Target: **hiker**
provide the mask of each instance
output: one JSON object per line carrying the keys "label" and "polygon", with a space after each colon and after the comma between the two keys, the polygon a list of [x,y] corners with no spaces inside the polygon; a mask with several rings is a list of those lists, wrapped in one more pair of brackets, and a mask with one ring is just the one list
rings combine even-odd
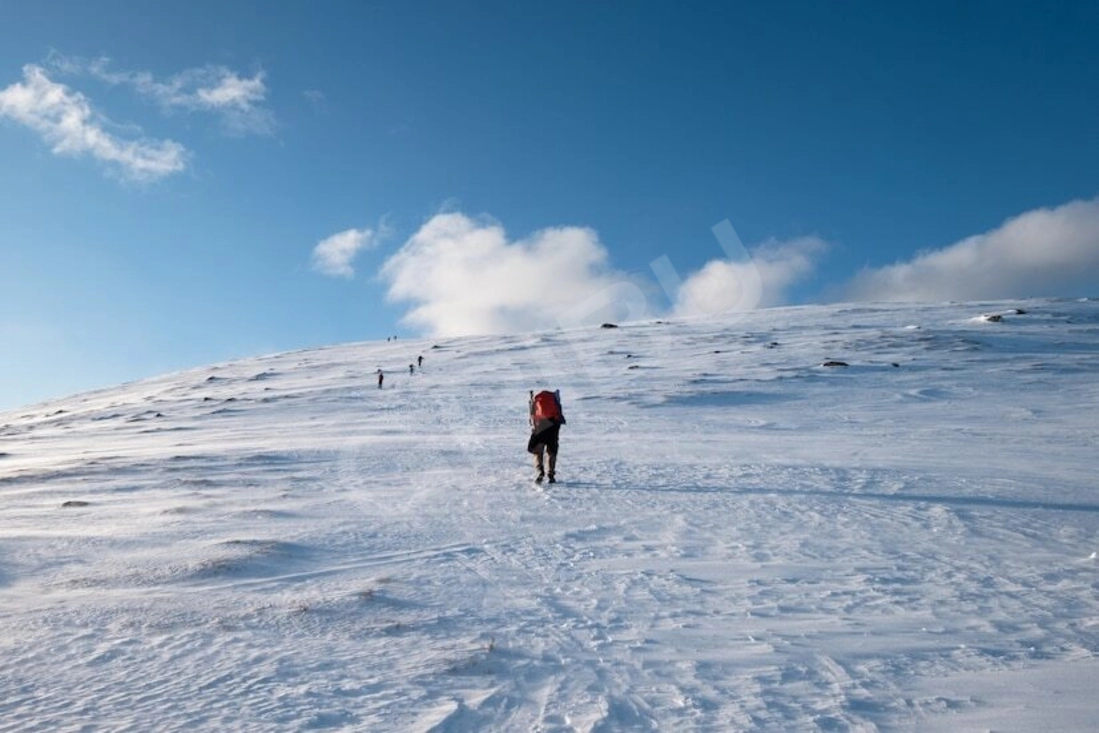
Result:
{"label": "hiker", "polygon": [[417,365],[422,368],[423,359],[423,355],[418,355]]}
{"label": "hiker", "polygon": [[384,374],[382,370],[378,368],[377,374],[378,378],[377,383],[378,388],[381,389],[383,388]]}
{"label": "hiker", "polygon": [[410,363],[409,367],[409,371],[410,375],[413,375],[415,370],[415,365]]}
{"label": "hiker", "polygon": [[[532,389],[530,393],[530,422],[532,433],[528,442],[527,451],[535,455],[535,466],[537,470],[536,483],[540,484],[548,474],[549,483],[556,483],[555,470],[559,444],[559,432],[562,425],[566,424],[561,405],[559,391],[541,391],[536,396]],[[548,473],[545,459],[543,455],[548,456]]]}

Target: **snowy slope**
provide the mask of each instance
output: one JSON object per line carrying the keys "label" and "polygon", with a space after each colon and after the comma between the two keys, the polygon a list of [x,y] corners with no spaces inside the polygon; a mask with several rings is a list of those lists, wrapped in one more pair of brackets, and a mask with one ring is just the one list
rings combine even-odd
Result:
{"label": "snowy slope", "polygon": [[[621,328],[419,342],[365,343],[278,355],[185,372],[0,414],[0,731],[295,730],[489,731],[746,730],[1089,731],[1099,729],[1099,485],[1099,302],[1029,301],[931,306],[841,306],[776,309],[706,320],[623,324]],[[561,388],[567,413],[557,485],[537,490],[525,448],[527,390]],[[411,376],[407,366],[421,353],[424,368]],[[388,372],[384,390],[374,386],[379,366]]]}

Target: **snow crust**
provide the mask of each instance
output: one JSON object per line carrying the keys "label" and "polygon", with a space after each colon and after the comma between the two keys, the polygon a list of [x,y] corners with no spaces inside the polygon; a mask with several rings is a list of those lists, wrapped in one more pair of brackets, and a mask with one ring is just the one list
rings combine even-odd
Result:
{"label": "snow crust", "polygon": [[[694,321],[623,323],[620,327],[511,336],[353,344],[220,364],[0,414],[0,731],[294,730],[491,731],[1090,731],[1099,729],[1099,458],[1099,302],[1042,300],[999,303],[784,308]],[[569,424],[563,430],[558,484],[537,489],[525,447],[528,391],[560,388]],[[375,369],[386,370],[385,390],[376,389]]]}

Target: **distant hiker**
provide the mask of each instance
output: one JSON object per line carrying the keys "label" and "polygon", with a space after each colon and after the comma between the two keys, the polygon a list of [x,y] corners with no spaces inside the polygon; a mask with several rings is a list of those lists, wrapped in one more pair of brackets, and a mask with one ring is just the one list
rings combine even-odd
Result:
{"label": "distant hiker", "polygon": [[422,367],[423,360],[423,356],[419,354],[417,361],[417,366]]}
{"label": "distant hiker", "polygon": [[409,371],[410,375],[413,375],[415,370],[415,365],[410,363],[409,367]]}
{"label": "distant hiker", "polygon": [[377,385],[379,389],[383,389],[384,374],[382,370],[378,368],[377,375]]}
{"label": "distant hiker", "polygon": [[561,404],[559,391],[541,391],[537,395],[531,390],[530,395],[530,422],[532,433],[526,449],[535,456],[535,465],[537,472],[536,483],[541,483],[547,474],[544,455],[548,456],[548,483],[556,483],[555,470],[559,444],[559,428],[566,423]]}

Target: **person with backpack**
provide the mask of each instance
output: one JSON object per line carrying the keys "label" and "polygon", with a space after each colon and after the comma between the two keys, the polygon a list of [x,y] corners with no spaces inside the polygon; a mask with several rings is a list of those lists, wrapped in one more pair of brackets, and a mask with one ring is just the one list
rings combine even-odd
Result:
{"label": "person with backpack", "polygon": [[559,391],[544,390],[536,394],[531,390],[530,395],[530,423],[532,432],[526,449],[535,456],[535,466],[537,470],[536,483],[540,484],[547,475],[549,483],[556,483],[555,472],[559,443],[559,428],[566,423],[561,404]]}

